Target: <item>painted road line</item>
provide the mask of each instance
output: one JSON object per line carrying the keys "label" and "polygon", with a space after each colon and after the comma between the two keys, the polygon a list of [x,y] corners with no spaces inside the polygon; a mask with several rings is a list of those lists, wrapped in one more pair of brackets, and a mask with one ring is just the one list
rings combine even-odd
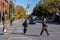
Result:
{"label": "painted road line", "polygon": [[28,37],[9,37],[12,39],[23,39],[32,40],[32,38]]}

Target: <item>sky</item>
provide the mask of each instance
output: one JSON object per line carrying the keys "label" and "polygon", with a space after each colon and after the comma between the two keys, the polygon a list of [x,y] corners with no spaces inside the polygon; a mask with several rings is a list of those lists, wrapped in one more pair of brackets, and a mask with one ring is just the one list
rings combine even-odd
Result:
{"label": "sky", "polygon": [[24,10],[25,8],[26,10],[27,4],[30,4],[30,6],[28,10],[28,14],[31,14],[33,10],[36,5],[40,0],[17,0],[14,2],[15,6],[20,5],[18,6],[23,6]]}

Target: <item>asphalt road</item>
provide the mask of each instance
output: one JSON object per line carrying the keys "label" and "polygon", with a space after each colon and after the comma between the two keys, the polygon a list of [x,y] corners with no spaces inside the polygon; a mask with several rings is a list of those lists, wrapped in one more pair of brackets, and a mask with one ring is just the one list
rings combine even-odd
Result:
{"label": "asphalt road", "polygon": [[50,35],[48,37],[45,32],[44,32],[42,36],[40,36],[40,32],[42,28],[42,27],[41,23],[37,23],[33,25],[29,25],[28,28],[26,35],[23,35],[23,31],[22,20],[21,20],[19,21],[15,24],[13,26],[9,26],[8,28],[8,32],[6,33],[4,34],[6,35],[0,35],[0,39],[3,40],[60,40],[60,25],[58,24],[47,24],[48,26],[48,28],[47,28]]}

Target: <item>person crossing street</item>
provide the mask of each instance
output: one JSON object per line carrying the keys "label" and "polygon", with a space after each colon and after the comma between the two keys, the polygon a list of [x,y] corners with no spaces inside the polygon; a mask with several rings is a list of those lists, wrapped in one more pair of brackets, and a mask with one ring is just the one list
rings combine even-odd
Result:
{"label": "person crossing street", "polygon": [[43,17],[42,22],[42,29],[40,35],[42,35],[45,30],[48,36],[49,34],[47,28],[48,26],[46,24],[46,18]]}
{"label": "person crossing street", "polygon": [[28,25],[27,21],[28,22],[26,17],[25,19],[22,25],[23,25],[24,29],[23,28],[23,33],[26,34]]}

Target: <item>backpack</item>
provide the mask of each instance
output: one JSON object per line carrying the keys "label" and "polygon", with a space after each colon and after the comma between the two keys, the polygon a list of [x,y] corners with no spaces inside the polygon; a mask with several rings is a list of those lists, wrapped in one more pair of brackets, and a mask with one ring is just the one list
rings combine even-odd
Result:
{"label": "backpack", "polygon": [[22,26],[26,26],[26,21],[24,21],[22,25]]}
{"label": "backpack", "polygon": [[25,26],[25,23],[23,21],[22,26]]}

